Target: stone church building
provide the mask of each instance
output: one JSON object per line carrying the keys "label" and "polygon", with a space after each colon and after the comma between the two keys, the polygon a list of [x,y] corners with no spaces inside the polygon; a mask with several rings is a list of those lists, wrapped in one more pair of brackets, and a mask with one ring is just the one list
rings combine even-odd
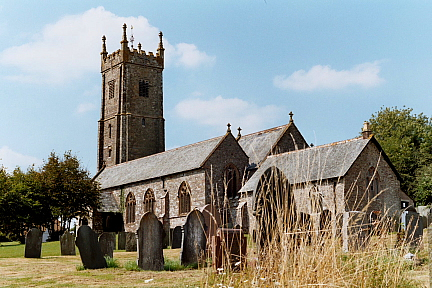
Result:
{"label": "stone church building", "polygon": [[[365,123],[362,137],[320,146],[312,147],[305,140],[294,123],[292,112],[288,124],[242,136],[240,132],[234,137],[229,123],[225,134],[215,138],[174,149],[165,151],[165,122],[163,116],[163,88],[164,50],[161,32],[159,46],[156,53],[142,51],[140,43],[137,50],[129,47],[124,24],[120,49],[108,55],[104,35],[101,56],[102,89],[101,116],[98,125],[98,172],[95,177],[102,189],[102,206],[94,211],[91,225],[97,231],[117,232],[122,231],[135,232],[143,215],[148,211],[153,212],[163,224],[165,232],[169,235],[175,227],[184,225],[188,213],[194,209],[201,209],[206,205],[218,211],[221,216],[221,227],[240,227],[247,233],[252,233],[260,227],[260,208],[264,201],[269,201],[277,187],[283,187],[283,193],[291,195],[290,205],[317,226],[324,219],[342,219],[344,214],[354,211],[365,213],[382,213],[393,217],[401,212],[401,203],[412,204],[412,200],[400,190],[401,178]],[[262,193],[264,185],[272,193]]]}

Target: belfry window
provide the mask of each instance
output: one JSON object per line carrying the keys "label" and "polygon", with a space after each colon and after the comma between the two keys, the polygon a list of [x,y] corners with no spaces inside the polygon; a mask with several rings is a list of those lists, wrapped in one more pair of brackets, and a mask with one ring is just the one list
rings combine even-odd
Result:
{"label": "belfry window", "polygon": [[237,193],[240,187],[239,186],[239,174],[238,170],[233,164],[229,164],[225,169],[223,177],[225,191],[228,198],[233,198],[237,196]]}
{"label": "belfry window", "polygon": [[139,96],[142,97],[149,97],[149,81],[145,80],[141,80],[139,83]]}
{"label": "belfry window", "polygon": [[109,99],[110,99],[114,98],[115,88],[115,80],[112,80],[108,82],[108,91]]}
{"label": "belfry window", "polygon": [[126,200],[126,224],[135,222],[135,215],[136,203],[135,196],[132,194],[134,193],[129,193]]}
{"label": "belfry window", "polygon": [[152,189],[148,189],[145,194],[144,197],[144,213],[149,212],[150,212],[154,213],[154,209],[155,197]]}
{"label": "belfry window", "polygon": [[179,202],[179,214],[182,215],[187,214],[191,209],[191,197],[189,185],[185,182],[182,182],[182,184],[180,186],[178,194]]}

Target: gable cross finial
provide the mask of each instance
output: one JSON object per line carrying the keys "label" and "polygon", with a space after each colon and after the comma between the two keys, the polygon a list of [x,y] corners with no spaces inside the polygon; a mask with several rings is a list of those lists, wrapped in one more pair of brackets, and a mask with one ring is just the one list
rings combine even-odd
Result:
{"label": "gable cross finial", "polygon": [[290,121],[288,122],[293,123],[293,115],[294,115],[292,111],[289,113],[290,119]]}
{"label": "gable cross finial", "polygon": [[227,133],[231,133],[231,128],[230,130],[231,125],[229,122],[227,125]]}
{"label": "gable cross finial", "polygon": [[241,127],[237,127],[239,128],[236,130],[238,130],[238,134],[236,138],[236,140],[239,140],[241,137],[241,129],[242,131]]}

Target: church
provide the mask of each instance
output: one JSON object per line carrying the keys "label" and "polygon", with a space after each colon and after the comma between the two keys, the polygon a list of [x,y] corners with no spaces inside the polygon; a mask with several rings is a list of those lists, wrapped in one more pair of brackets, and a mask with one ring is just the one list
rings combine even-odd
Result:
{"label": "church", "polygon": [[289,205],[315,227],[326,221],[340,222],[347,221],[345,216],[357,211],[368,215],[385,215],[389,217],[399,217],[402,208],[414,203],[400,188],[401,178],[370,130],[368,123],[364,123],[363,131],[360,137],[315,147],[308,144],[295,124],[291,112],[287,124],[242,136],[240,130],[233,132],[229,123],[225,134],[211,139],[170,150],[165,150],[165,123],[163,113],[163,80],[164,58],[163,35],[159,33],[160,42],[156,53],[143,51],[138,43],[138,49],[129,47],[124,23],[120,49],[110,54],[106,51],[106,37],[102,37],[101,67],[102,79],[101,117],[98,123],[98,173],[94,176],[102,191],[101,207],[95,209],[90,223],[96,232],[136,232],[141,218],[146,212],[153,212],[161,222],[167,235],[171,235],[176,227],[184,225],[188,213],[195,209],[201,210],[205,207],[220,214],[220,227],[240,228],[246,233],[252,234],[264,224],[261,219],[263,202],[274,203],[275,191],[280,190],[291,199]]}

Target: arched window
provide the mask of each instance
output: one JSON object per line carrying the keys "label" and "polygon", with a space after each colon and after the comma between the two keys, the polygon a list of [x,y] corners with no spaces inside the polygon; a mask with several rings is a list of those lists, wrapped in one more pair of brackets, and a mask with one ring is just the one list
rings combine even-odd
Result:
{"label": "arched window", "polygon": [[369,202],[371,200],[378,195],[379,191],[379,177],[378,173],[374,167],[370,167],[367,173],[366,182],[367,192]]}
{"label": "arched window", "polygon": [[144,213],[149,212],[155,213],[154,212],[154,208],[155,198],[153,190],[149,188],[146,192],[144,196]]}
{"label": "arched window", "polygon": [[323,209],[323,203],[322,205],[323,199],[322,193],[321,193],[316,185],[314,185],[309,191],[309,196],[311,208],[311,213],[321,213]]}
{"label": "arched window", "polygon": [[189,213],[191,209],[191,197],[189,185],[185,182],[182,182],[182,184],[180,186],[178,194],[179,202],[179,214],[182,215]]}
{"label": "arched window", "polygon": [[134,193],[129,193],[126,200],[126,224],[135,222],[135,213],[136,203],[135,196],[132,194]]}
{"label": "arched window", "polygon": [[240,188],[239,174],[238,169],[232,164],[230,164],[225,168],[223,178],[224,176],[224,187],[228,198],[233,198],[237,196],[237,193]]}

